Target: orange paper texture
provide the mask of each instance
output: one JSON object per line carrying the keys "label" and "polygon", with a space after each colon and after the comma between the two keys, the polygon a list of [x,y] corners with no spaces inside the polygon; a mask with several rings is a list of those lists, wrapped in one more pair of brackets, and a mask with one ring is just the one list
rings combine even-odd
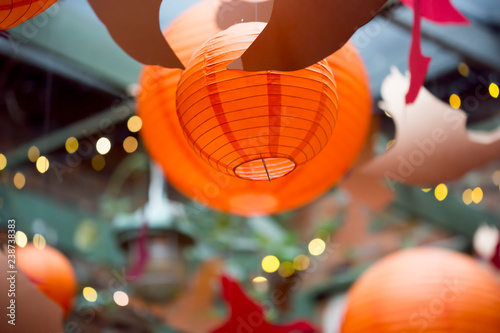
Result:
{"label": "orange paper texture", "polygon": [[395,144],[386,152],[365,166],[364,172],[382,178],[386,180],[421,186],[429,186],[455,180],[474,169],[495,160],[500,157],[500,130],[490,133],[471,131],[467,130],[466,125],[467,116],[464,111],[454,109],[449,105],[439,100],[423,87],[414,104],[405,105],[405,95],[409,86],[409,76],[403,76],[397,69],[393,68],[390,75],[384,81],[381,90],[383,101],[379,106],[390,114],[395,123],[396,131]]}
{"label": "orange paper texture", "polygon": [[104,23],[115,42],[129,55],[136,60],[144,64],[164,66],[170,68],[184,68],[183,65],[172,50],[162,34],[159,21],[159,13],[162,0],[150,0],[146,1],[136,0],[88,0],[100,20]]}
{"label": "orange paper texture", "polygon": [[250,71],[276,70],[287,71],[292,71],[309,67],[339,50],[359,28],[369,22],[386,2],[386,0],[283,0],[275,0],[273,9],[269,23],[262,33],[241,57],[230,64],[229,68]]}
{"label": "orange paper texture", "polygon": [[[18,333],[38,332],[42,333],[49,332],[59,333],[64,331],[62,326],[63,320],[63,311],[60,307],[41,292],[37,288],[24,274],[18,267],[15,276],[15,297],[10,298],[8,292],[11,287],[10,281],[6,279],[12,275],[7,272],[12,270],[8,267],[7,254],[0,249],[0,287],[1,291],[0,296],[1,315],[0,326],[0,332]],[[7,322],[12,319],[8,315],[11,310],[6,308],[10,306],[10,299],[15,299],[15,327]]]}
{"label": "orange paper texture", "polygon": [[500,284],[492,273],[470,257],[456,252],[435,248],[415,248],[394,253],[383,259],[368,270],[353,286],[349,292],[345,317],[341,332],[346,333],[372,332],[381,333],[415,333],[419,332],[440,333],[498,333],[500,325]]}
{"label": "orange paper texture", "polygon": [[24,22],[41,13],[55,3],[58,0],[0,0],[0,30],[6,30],[14,27]]}
{"label": "orange paper texture", "polygon": [[[175,99],[178,82],[181,74],[181,70],[170,70],[152,66],[145,68],[140,79],[141,93],[138,98],[138,113],[143,121],[142,138],[150,154],[163,168],[167,178],[176,188],[189,197],[218,210],[246,216],[269,214],[296,208],[312,200],[333,186],[352,165],[364,145],[371,117],[371,95],[368,84],[368,80],[362,60],[353,46],[348,43],[343,49],[327,59],[336,80],[338,88],[339,107],[337,124],[328,143],[316,157],[287,176],[268,182],[263,181],[257,182],[232,177],[213,169],[196,154],[186,141],[177,117]],[[172,47],[183,61],[187,61],[196,50],[208,39],[220,31],[216,24],[216,15],[219,7],[212,0],[200,3],[178,18],[166,32],[167,39],[171,42]]]}

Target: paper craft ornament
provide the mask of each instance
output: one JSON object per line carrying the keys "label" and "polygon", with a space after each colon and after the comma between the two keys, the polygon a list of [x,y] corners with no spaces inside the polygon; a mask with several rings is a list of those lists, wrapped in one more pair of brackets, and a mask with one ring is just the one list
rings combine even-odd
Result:
{"label": "paper craft ornament", "polygon": [[54,4],[58,0],[2,0],[0,3],[0,30],[6,30],[14,27],[28,20],[41,13]]}
{"label": "paper craft ornament", "polygon": [[500,157],[500,130],[490,133],[467,130],[466,125],[467,116],[464,111],[455,109],[438,99],[422,87],[415,104],[405,105],[405,95],[409,86],[409,76],[403,76],[397,69],[393,68],[390,75],[383,82],[381,90],[382,100],[380,107],[390,114],[395,123],[396,129],[395,143],[392,148],[365,165],[364,172],[381,178],[387,181],[395,181],[411,185],[426,186],[431,186],[456,180],[475,168],[486,164]]}
{"label": "paper craft ornament", "polygon": [[33,244],[29,244],[22,248],[17,248],[17,266],[36,286],[39,290],[56,303],[62,307],[66,315],[71,311],[72,302],[76,291],[76,277],[70,261],[58,250],[47,245],[42,249],[38,249]]}
{"label": "paper craft ornament", "polygon": [[[0,288],[2,291],[0,294],[0,305],[2,309],[2,318],[0,321],[0,331],[12,333],[41,332],[63,332],[63,309],[45,295],[24,275],[23,271],[18,268],[14,269],[15,273],[11,273],[12,269],[8,265],[8,259],[7,254],[0,249]],[[13,288],[13,294],[9,290]],[[14,274],[14,279],[11,278]],[[15,310],[11,311],[12,307]],[[12,282],[14,286],[11,286]]]}
{"label": "paper craft ornament", "polygon": [[387,333],[416,332],[483,333],[497,333],[500,326],[500,284],[491,272],[480,265],[472,258],[460,253],[437,248],[416,248],[397,252],[388,256],[373,266],[357,280],[349,292],[344,320],[341,333],[368,332]]}
{"label": "paper craft ornament", "polygon": [[129,55],[136,60],[144,64],[164,66],[170,68],[185,68],[177,57],[163,36],[160,28],[159,17],[159,13],[162,0],[150,0],[146,1],[138,0],[88,0],[96,14],[107,28],[111,36],[118,45]]}
{"label": "paper craft ornament", "polygon": [[359,28],[369,22],[386,2],[386,0],[352,0],[348,1],[338,0],[275,0],[270,20],[263,32],[240,58],[231,63],[228,68],[249,71],[277,70],[284,71],[292,71],[302,69],[310,66],[329,56],[341,48]]}
{"label": "paper craft ornament", "polygon": [[222,277],[222,294],[230,309],[230,317],[226,323],[220,327],[210,332],[215,333],[240,332],[246,331],[250,332],[269,333],[312,333],[317,331],[312,325],[305,321],[297,321],[291,324],[285,325],[277,325],[268,323],[265,317],[263,308],[249,298],[238,284],[227,277]]}
{"label": "paper craft ornament", "polygon": [[209,40],[193,55],[180,79],[177,91],[177,112],[180,124],[190,145],[203,160],[218,171],[249,180],[273,180],[287,175],[314,158],[326,145],[334,130],[338,111],[337,89],[332,72],[326,59],[305,69],[293,72],[266,71],[253,73],[227,70],[226,65],[241,54],[261,32],[266,24],[254,22],[237,24],[219,33]]}
{"label": "paper craft ornament", "polygon": [[[141,92],[138,98],[138,113],[143,121],[142,138],[150,155],[161,165],[170,183],[187,196],[201,203],[222,211],[247,216],[271,214],[299,207],[320,195],[336,183],[356,159],[365,141],[371,117],[371,95],[363,62],[356,50],[351,44],[346,44],[342,49],[327,59],[337,82],[339,102],[339,116],[335,130],[328,143],[314,159],[285,177],[268,182],[263,181],[257,182],[241,179],[216,171],[197,156],[187,142],[178,121],[175,103],[177,85],[181,74],[181,70],[170,70],[152,66],[145,67],[140,80]],[[183,61],[189,60],[194,52],[207,40],[220,31],[217,25],[216,16],[222,2],[205,1],[196,5],[180,16],[167,30],[166,36],[175,51]]]}

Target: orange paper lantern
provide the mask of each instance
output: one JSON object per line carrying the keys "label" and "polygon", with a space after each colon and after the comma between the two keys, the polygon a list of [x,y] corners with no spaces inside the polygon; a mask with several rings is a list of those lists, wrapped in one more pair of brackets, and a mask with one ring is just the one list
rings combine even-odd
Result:
{"label": "orange paper lantern", "polygon": [[28,20],[44,11],[58,0],[2,0],[0,4],[0,30],[6,30],[16,26]]}
{"label": "orange paper lantern", "polygon": [[[143,120],[141,135],[147,149],[154,160],[161,164],[169,182],[188,197],[218,210],[246,216],[275,213],[296,208],[314,199],[334,185],[353,164],[365,142],[371,117],[371,97],[367,77],[362,60],[355,49],[351,44],[347,44],[338,52],[327,59],[334,75],[338,89],[338,118],[332,136],[319,155],[285,177],[278,178],[270,182],[261,181],[257,182],[230,176],[211,167],[196,154],[185,139],[182,128],[179,124],[175,103],[177,87],[182,71],[175,69],[167,69],[155,66],[145,66],[140,80],[141,90],[137,103],[138,114]],[[180,59],[186,63],[201,45],[220,31],[216,22],[217,13],[223,1],[210,0],[199,3],[175,20],[166,33],[166,38]]]}
{"label": "orange paper lantern", "polygon": [[242,54],[262,31],[266,24],[254,22],[237,24],[209,39],[192,57],[180,79],[177,91],[177,112],[181,126],[190,144],[203,159],[219,171],[250,180],[272,180],[288,174],[316,156],[327,143],[332,133],[336,122],[338,105],[336,88],[332,72],[326,60],[302,70],[291,72],[268,71],[260,72],[249,72],[226,70],[227,66]]}
{"label": "orange paper lantern", "polygon": [[28,244],[23,248],[18,248],[17,253],[17,266],[36,285],[39,290],[49,298],[62,307],[66,315],[70,312],[72,300],[75,295],[76,287],[76,279],[74,271],[70,262],[63,254],[56,249],[46,245],[43,249],[39,249],[32,244]]}
{"label": "orange paper lantern", "polygon": [[382,260],[366,272],[355,284],[349,293],[345,319],[341,333],[375,332],[380,333],[415,333],[419,332],[434,333],[498,333],[500,328],[500,285],[493,274],[482,267],[472,258],[462,254],[447,250],[435,248],[416,248],[395,253]]}

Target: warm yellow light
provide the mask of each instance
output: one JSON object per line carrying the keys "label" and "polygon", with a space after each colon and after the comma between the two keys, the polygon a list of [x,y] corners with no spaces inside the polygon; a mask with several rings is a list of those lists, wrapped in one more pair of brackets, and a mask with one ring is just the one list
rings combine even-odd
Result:
{"label": "warm yellow light", "polygon": [[84,298],[89,302],[94,302],[96,301],[98,296],[97,292],[94,288],[90,287],[84,287],[82,293]]}
{"label": "warm yellow light", "polygon": [[68,153],[74,153],[78,150],[79,146],[79,143],[77,139],[73,137],[71,137],[66,140],[65,147]]}
{"label": "warm yellow light", "polygon": [[322,255],[326,248],[326,243],[322,240],[318,238],[317,238],[315,239],[314,239],[309,243],[308,248],[311,255],[317,256]]}
{"label": "warm yellow light", "polygon": [[396,142],[396,140],[390,140],[386,145],[386,150],[390,149]]}
{"label": "warm yellow light", "polygon": [[113,298],[115,302],[118,306],[123,306],[121,307],[128,305],[129,301],[129,297],[128,296],[125,292],[121,291],[117,291],[113,293]]}
{"label": "warm yellow light", "polygon": [[2,170],[6,168],[7,164],[7,160],[5,156],[6,155],[0,154],[0,170]]}
{"label": "warm yellow light", "polygon": [[473,200],[472,199],[472,193],[473,193],[471,189],[468,189],[464,191],[462,197],[463,201],[466,205],[470,205],[471,204]]}
{"label": "warm yellow light", "polygon": [[136,151],[138,147],[138,142],[136,138],[131,136],[129,136],[124,140],[123,145],[124,150],[128,153],[132,153]]}
{"label": "warm yellow light", "polygon": [[273,273],[277,271],[280,266],[280,262],[278,258],[274,256],[271,255],[264,257],[261,264],[264,271],[268,273]]}
{"label": "warm yellow light", "polygon": [[99,139],[96,144],[96,149],[99,154],[104,155],[106,154],[110,151],[111,147],[111,143],[109,139],[104,137],[103,137]]}
{"label": "warm yellow light", "polygon": [[40,156],[36,162],[36,167],[39,172],[43,174],[44,173],[49,169],[50,164],[48,159],[44,156]]}
{"label": "warm yellow light", "polygon": [[17,172],[14,177],[13,181],[16,188],[18,189],[22,189],[25,185],[26,181],[25,177],[22,173],[18,172]]}
{"label": "warm yellow light", "polygon": [[493,183],[496,185],[500,186],[500,170],[496,171],[495,171],[492,177]]}
{"label": "warm yellow light", "polygon": [[92,159],[91,163],[94,170],[99,171],[103,170],[105,166],[105,158],[101,155],[95,155]]}
{"label": "warm yellow light", "polygon": [[136,133],[137,132],[142,128],[142,119],[138,116],[135,115],[128,119],[127,126],[130,132]]}
{"label": "warm yellow light", "polygon": [[458,70],[461,75],[465,77],[468,77],[470,72],[468,65],[462,62],[458,65]]}
{"label": "warm yellow light", "polygon": [[263,283],[268,281],[267,278],[266,278],[262,276],[257,276],[259,277],[256,277],[253,279],[253,283]]}
{"label": "warm yellow light", "polygon": [[23,232],[19,230],[15,232],[15,241],[18,247],[24,248],[27,245],[28,239],[27,235]]}
{"label": "warm yellow light", "polygon": [[40,153],[39,149],[35,146],[33,146],[29,148],[28,153],[28,157],[31,162],[35,163],[38,159],[40,157]]}
{"label": "warm yellow light", "polygon": [[500,93],[500,90],[498,85],[494,83],[491,83],[489,87],[489,91],[491,96],[495,98],[498,98]]}
{"label": "warm yellow light", "polygon": [[293,264],[295,270],[301,271],[305,270],[309,267],[310,263],[310,259],[305,255],[299,255],[294,259]]}
{"label": "warm yellow light", "polygon": [[426,193],[430,192],[432,189],[433,188],[422,188],[421,190]]}
{"label": "warm yellow light", "polygon": [[33,238],[33,244],[37,249],[42,250],[44,249],[46,245],[46,241],[43,235],[39,234],[35,234]]}
{"label": "warm yellow light", "polygon": [[384,111],[387,117],[392,118],[392,116],[386,111]]}
{"label": "warm yellow light", "polygon": [[256,290],[259,292],[265,292],[268,290],[269,286],[268,280],[265,277],[261,276],[257,276],[259,277],[255,277],[252,282],[255,289]]}
{"label": "warm yellow light", "polygon": [[280,266],[278,271],[280,276],[287,278],[285,277],[289,277],[293,275],[295,271],[293,263],[289,262],[283,262]]}
{"label": "warm yellow light", "polygon": [[461,100],[459,96],[455,94],[452,94],[450,97],[449,102],[452,107],[456,109],[459,109],[461,105]]}
{"label": "warm yellow light", "polygon": [[472,192],[472,193],[471,197],[473,202],[477,204],[481,202],[483,198],[483,192],[481,188],[477,187]]}
{"label": "warm yellow light", "polygon": [[442,201],[447,198],[448,193],[448,189],[446,185],[444,184],[439,184],[435,189],[435,196],[437,200]]}

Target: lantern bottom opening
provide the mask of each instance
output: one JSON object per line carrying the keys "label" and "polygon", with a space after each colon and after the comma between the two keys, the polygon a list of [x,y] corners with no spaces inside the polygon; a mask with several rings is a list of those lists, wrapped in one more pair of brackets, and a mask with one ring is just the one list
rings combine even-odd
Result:
{"label": "lantern bottom opening", "polygon": [[245,162],[236,167],[234,171],[237,176],[244,179],[258,181],[273,180],[284,176],[292,172],[296,166],[295,162],[287,158],[266,157],[268,158],[261,158]]}

